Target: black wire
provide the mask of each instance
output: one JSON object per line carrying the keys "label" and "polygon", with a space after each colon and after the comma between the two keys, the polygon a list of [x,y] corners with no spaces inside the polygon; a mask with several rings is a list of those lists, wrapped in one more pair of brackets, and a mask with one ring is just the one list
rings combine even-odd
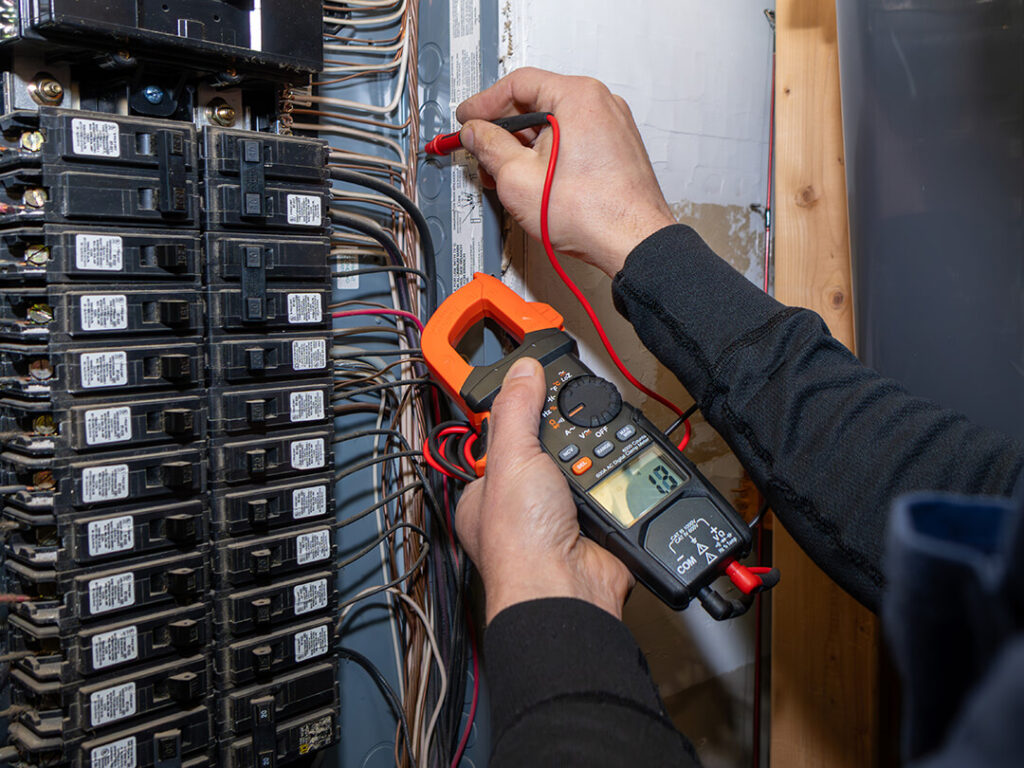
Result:
{"label": "black wire", "polygon": [[339,389],[336,394],[332,395],[331,399],[335,401],[340,400],[349,399],[358,395],[367,394],[378,391],[407,386],[439,386],[431,379],[424,377],[422,378],[407,378],[365,386],[351,390]]}
{"label": "black wire", "polygon": [[335,473],[335,482],[356,472],[383,462],[400,459],[406,457],[423,457],[420,451],[410,451],[393,452],[362,461],[356,464],[349,464],[346,468]]}
{"label": "black wire", "polygon": [[399,522],[382,532],[379,536],[356,553],[347,557],[346,559],[336,563],[336,567],[343,568],[358,560],[371,552],[391,535],[401,529],[406,528],[410,529],[420,534],[426,543],[430,538],[427,532],[420,527],[412,523],[406,522]]}
{"label": "black wire", "polygon": [[339,646],[337,650],[339,657],[355,662],[367,672],[380,690],[398,718],[405,743],[405,748],[409,758],[410,765],[415,766],[416,762],[413,756],[409,725],[400,699],[381,672],[370,659],[356,651]]}
{"label": "black wire", "polygon": [[418,481],[414,481],[397,489],[370,506],[338,522],[338,528],[343,527],[359,520],[413,490],[424,487],[422,482]]}
{"label": "black wire", "polygon": [[[392,237],[382,226],[368,219],[347,214],[335,208],[330,208],[330,216],[333,221],[343,226],[356,231],[377,241],[384,249],[394,266],[405,266],[402,253]],[[397,286],[401,308],[411,312],[411,305],[406,287],[403,283],[398,281]]]}
{"label": "black wire", "polygon": [[688,420],[699,409],[695,402],[678,418],[665,430],[663,434],[668,437]]}
{"label": "black wire", "polygon": [[381,356],[379,357],[409,355],[420,355],[423,349],[417,348],[405,348],[385,351],[371,350],[333,355],[330,357],[334,360],[357,360],[362,361],[362,358]]}
{"label": "black wire", "polygon": [[360,185],[378,192],[390,198],[399,204],[411,218],[419,234],[424,270],[432,279],[428,279],[425,289],[428,317],[437,307],[436,281],[437,271],[434,246],[428,223],[420,210],[410,198],[391,185],[365,174],[345,169],[331,168],[331,177],[336,180]]}
{"label": "black wire", "polygon": [[430,282],[426,273],[422,270],[413,267],[390,265],[380,265],[382,266],[360,268],[353,270],[332,270],[331,275],[334,277],[353,277],[367,274],[382,273],[387,272],[412,274],[420,278],[425,284]]}
{"label": "black wire", "polygon": [[[431,548],[428,543],[425,542],[420,554],[410,568],[403,574],[393,580],[378,586],[361,594],[340,603],[337,607],[338,611],[387,590],[400,584],[415,575],[422,564]],[[340,614],[336,625],[340,628],[342,619]]]}

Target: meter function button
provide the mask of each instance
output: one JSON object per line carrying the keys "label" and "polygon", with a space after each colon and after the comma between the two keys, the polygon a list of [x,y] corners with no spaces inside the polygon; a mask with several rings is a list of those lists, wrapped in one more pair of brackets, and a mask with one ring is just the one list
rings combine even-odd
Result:
{"label": "meter function button", "polygon": [[584,456],[577,461],[572,466],[572,470],[575,475],[581,475],[588,471],[592,466],[592,460],[588,457]]}
{"label": "meter function button", "polygon": [[636,432],[636,428],[631,424],[627,424],[616,431],[615,435],[616,439],[623,442],[628,440],[634,436]]}
{"label": "meter function button", "polygon": [[606,456],[614,450],[614,444],[610,441],[604,441],[594,448],[593,452],[595,457],[602,458]]}
{"label": "meter function button", "polygon": [[577,426],[593,428],[609,423],[619,414],[622,408],[622,398],[616,387],[611,382],[593,375],[583,375],[571,379],[562,386],[558,396],[558,409],[569,422]]}
{"label": "meter function button", "polygon": [[566,463],[571,460],[580,452],[579,446],[575,444],[570,444],[561,449],[558,454],[559,459]]}

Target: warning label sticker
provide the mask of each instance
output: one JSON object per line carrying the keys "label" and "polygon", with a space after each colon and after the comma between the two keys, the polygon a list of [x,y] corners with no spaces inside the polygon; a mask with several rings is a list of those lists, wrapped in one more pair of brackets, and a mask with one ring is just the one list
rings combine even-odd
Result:
{"label": "warning label sticker", "polygon": [[296,422],[322,420],[324,416],[324,395],[323,390],[308,390],[290,393],[290,422]]}
{"label": "warning label sticker", "polygon": [[96,445],[120,442],[130,440],[132,436],[131,419],[131,411],[129,407],[115,407],[113,408],[97,409],[86,411],[84,416],[86,443],[90,445]]}
{"label": "warning label sticker", "polygon": [[328,628],[326,624],[315,628],[296,633],[294,637],[294,653],[296,663],[328,653]]}
{"label": "warning label sticker", "polygon": [[322,225],[322,199],[315,195],[307,195],[289,194],[286,199],[287,211],[287,222],[294,225],[318,227]]}
{"label": "warning label sticker", "polygon": [[84,331],[122,330],[128,328],[127,317],[127,297],[122,294],[111,294],[109,295],[85,295],[81,296],[80,313],[81,326]]}
{"label": "warning label sticker", "polygon": [[89,758],[91,768],[137,768],[137,743],[134,735],[91,749]]}
{"label": "warning label sticker", "polygon": [[82,502],[89,503],[123,499],[128,497],[128,489],[129,469],[127,464],[121,464],[96,467],[89,467],[82,470]]}
{"label": "warning label sticker", "polygon": [[308,339],[306,340],[293,340],[292,345],[292,367],[294,371],[317,370],[326,368],[326,339]]}
{"label": "warning label sticker", "polygon": [[135,604],[134,575],[131,571],[107,577],[92,580],[88,582],[89,608],[91,614],[97,614],[130,606]]}
{"label": "warning label sticker", "polygon": [[112,352],[83,353],[79,356],[80,380],[82,388],[96,388],[122,386],[128,384],[127,359],[127,354],[121,350]]}
{"label": "warning label sticker", "polygon": [[117,236],[77,234],[75,240],[76,268],[83,270],[108,271],[123,271],[123,245],[122,238]]}
{"label": "warning label sticker", "polygon": [[75,118],[71,121],[72,129],[72,150],[74,154],[115,158],[120,156],[119,130],[117,124],[113,122]]}
{"label": "warning label sticker", "polygon": [[129,515],[90,522],[87,527],[88,550],[89,556],[99,556],[129,550],[134,547],[134,535],[133,520]]}
{"label": "warning label sticker", "polygon": [[334,741],[334,731],[332,715],[325,715],[302,725],[299,732],[299,753],[304,754],[321,749]]}
{"label": "warning label sticker", "polygon": [[132,625],[108,632],[95,635],[91,640],[92,658],[92,666],[94,670],[99,670],[138,658],[138,634],[136,626]]}
{"label": "warning label sticker", "polygon": [[293,519],[302,519],[327,514],[327,489],[325,485],[296,489],[292,491],[292,511]]}
{"label": "warning label sticker", "polygon": [[292,441],[290,448],[291,466],[297,470],[305,470],[321,468],[325,466],[325,442],[323,438]]}
{"label": "warning label sticker", "polygon": [[293,324],[302,324],[317,323],[322,320],[322,312],[321,293],[289,293],[287,297],[287,303],[288,323]]}
{"label": "warning label sticker", "polygon": [[328,594],[327,579],[320,579],[298,585],[293,588],[294,613],[296,616],[322,609],[328,605]]}
{"label": "warning label sticker", "polygon": [[330,533],[327,529],[298,535],[296,539],[297,564],[302,565],[330,558]]}
{"label": "warning label sticker", "polygon": [[90,722],[93,727],[99,726],[134,715],[136,711],[136,687],[134,682],[124,684],[105,689],[92,693],[90,697]]}

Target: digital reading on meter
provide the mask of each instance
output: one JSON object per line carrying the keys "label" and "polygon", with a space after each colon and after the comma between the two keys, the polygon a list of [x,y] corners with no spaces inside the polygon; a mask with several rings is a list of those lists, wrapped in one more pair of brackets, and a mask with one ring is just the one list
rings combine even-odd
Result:
{"label": "digital reading on meter", "polygon": [[[548,387],[539,430],[540,442],[566,476],[575,497],[582,531],[620,558],[641,582],[671,607],[681,610],[696,596],[714,617],[723,619],[743,612],[709,587],[724,572],[747,594],[774,585],[775,577],[766,580],[735,562],[749,553],[752,539],[748,525],[692,464],[637,408],[624,401],[614,384],[594,375],[578,358],[576,343],[563,329],[561,316],[546,304],[528,303],[493,277],[477,274],[474,280],[450,296],[428,322],[421,339],[428,368],[479,431],[485,434],[489,410],[510,365],[522,356],[534,357],[542,364]],[[493,365],[470,366],[454,348],[469,328],[488,317],[520,342],[518,347]],[[744,578],[737,580],[735,569],[741,569]]]}

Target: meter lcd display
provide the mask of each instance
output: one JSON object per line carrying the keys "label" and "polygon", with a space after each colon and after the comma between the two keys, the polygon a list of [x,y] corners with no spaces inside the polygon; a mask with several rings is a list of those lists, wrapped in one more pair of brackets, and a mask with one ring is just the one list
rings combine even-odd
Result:
{"label": "meter lcd display", "polygon": [[594,486],[589,492],[593,499],[613,516],[623,527],[630,527],[686,481],[658,446],[652,446],[628,463]]}

